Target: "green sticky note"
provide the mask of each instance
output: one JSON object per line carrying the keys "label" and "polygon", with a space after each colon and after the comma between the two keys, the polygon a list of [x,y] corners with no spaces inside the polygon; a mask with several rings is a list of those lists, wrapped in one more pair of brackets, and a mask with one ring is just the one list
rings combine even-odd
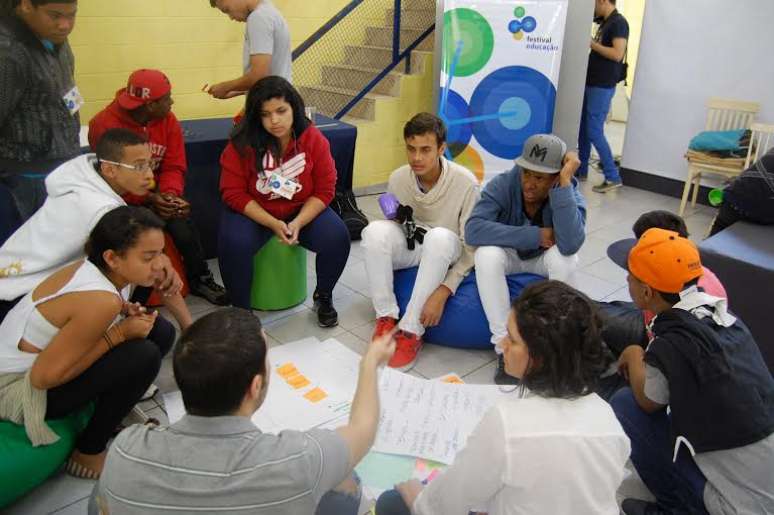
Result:
{"label": "green sticky note", "polygon": [[363,484],[372,488],[383,490],[392,489],[395,484],[411,479],[415,468],[416,458],[412,457],[387,454],[372,451],[366,455],[364,459],[358,464],[355,470],[360,477]]}

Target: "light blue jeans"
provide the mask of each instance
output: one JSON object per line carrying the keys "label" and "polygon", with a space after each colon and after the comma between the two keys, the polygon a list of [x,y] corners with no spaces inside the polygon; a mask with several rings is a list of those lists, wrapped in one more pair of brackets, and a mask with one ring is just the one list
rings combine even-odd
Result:
{"label": "light blue jeans", "polygon": [[604,88],[587,86],[585,90],[578,145],[581,164],[577,172],[578,176],[585,177],[588,172],[588,165],[592,144],[597,151],[606,181],[619,183],[621,180],[618,168],[615,164],[612,152],[604,133],[604,126],[611,104],[612,99],[615,93],[615,88]]}

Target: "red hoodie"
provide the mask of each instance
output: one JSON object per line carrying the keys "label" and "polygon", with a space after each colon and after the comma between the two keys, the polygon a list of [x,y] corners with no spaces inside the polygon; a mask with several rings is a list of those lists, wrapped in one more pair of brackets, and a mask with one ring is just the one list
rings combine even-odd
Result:
{"label": "red hoodie", "polygon": [[[97,143],[105,131],[114,128],[125,128],[146,136],[150,143],[154,167],[154,172],[159,193],[170,193],[176,196],[182,196],[185,184],[185,174],[187,167],[182,129],[175,115],[171,112],[163,119],[153,120],[146,126],[139,125],[130,116],[128,111],[124,109],[114,100],[109,106],[93,117],[89,124],[88,138],[91,149],[95,151]],[[127,195],[125,199],[129,204],[143,204],[143,198]]]}
{"label": "red hoodie", "polygon": [[[334,197],[337,174],[334,161],[331,155],[329,142],[317,128],[310,124],[297,141],[291,140],[283,157],[282,164],[294,165],[283,171],[282,175],[294,178],[302,186],[290,200],[275,195],[268,190],[266,172],[257,172],[255,151],[249,147],[240,152],[232,143],[228,144],[221,157],[221,167],[220,188],[223,200],[230,208],[239,213],[243,213],[250,200],[254,200],[274,217],[283,220],[290,218],[298,212],[309,197],[314,196],[320,200],[327,206]],[[279,164],[265,155],[264,160],[264,170],[279,171]]]}

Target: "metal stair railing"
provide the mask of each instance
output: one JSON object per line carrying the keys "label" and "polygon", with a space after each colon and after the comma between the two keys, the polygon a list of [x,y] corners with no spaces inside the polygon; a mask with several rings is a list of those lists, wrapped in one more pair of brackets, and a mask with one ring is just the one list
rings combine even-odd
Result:
{"label": "metal stair railing", "polygon": [[[292,52],[294,83],[304,96],[314,95],[316,107],[321,113],[340,119],[348,113],[381,81],[401,63],[405,62],[405,72],[409,73],[411,69],[411,53],[433,32],[435,25],[435,2],[431,0],[353,0],[297,47]],[[353,67],[359,72],[348,77],[354,84],[344,91],[339,88],[325,85],[323,77],[324,67]],[[385,44],[383,37],[387,31],[391,31],[391,41]]]}

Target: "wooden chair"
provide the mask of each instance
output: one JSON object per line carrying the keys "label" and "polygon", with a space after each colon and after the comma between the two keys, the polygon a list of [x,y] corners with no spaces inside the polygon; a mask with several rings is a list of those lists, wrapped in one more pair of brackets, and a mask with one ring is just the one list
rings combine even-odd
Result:
{"label": "wooden chair", "polygon": [[[730,179],[740,174],[745,168],[746,159],[738,158],[716,158],[700,152],[689,151],[686,155],[688,162],[688,170],[678,215],[683,216],[689,194],[693,186],[691,207],[695,209],[702,174],[713,174],[725,176]],[[749,129],[760,108],[760,103],[711,98],[707,103],[707,120],[704,131],[719,131],[743,129]]]}
{"label": "wooden chair", "polygon": [[750,148],[744,165],[744,171],[749,168],[774,145],[774,124],[754,123],[750,126],[751,134]]}
{"label": "wooden chair", "polygon": [[[750,127],[751,134],[751,138],[749,150],[743,166],[743,170],[747,170],[757,161],[759,156],[763,156],[774,144],[774,124],[753,123]],[[717,213],[712,220],[704,235],[704,240],[708,237],[717,217]]]}

